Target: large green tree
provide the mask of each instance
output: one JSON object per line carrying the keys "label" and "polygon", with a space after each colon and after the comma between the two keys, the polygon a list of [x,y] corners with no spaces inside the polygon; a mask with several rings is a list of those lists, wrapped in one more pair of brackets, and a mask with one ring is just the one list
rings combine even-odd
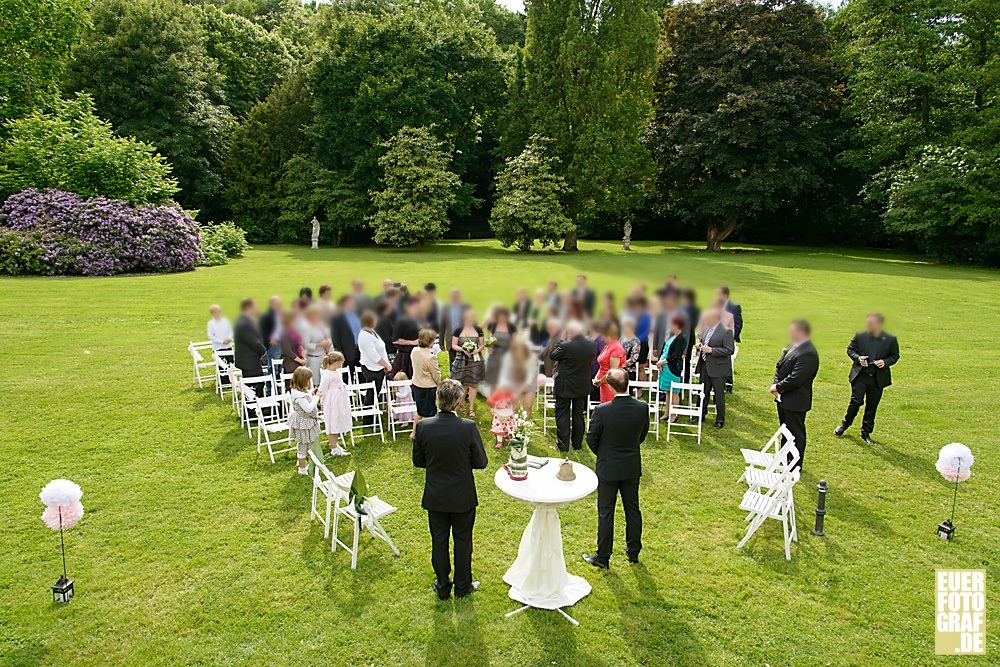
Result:
{"label": "large green tree", "polygon": [[89,0],[1,0],[0,5],[0,122],[20,117],[33,110],[49,108],[58,96],[60,83],[70,56],[71,48],[76,42],[81,31],[89,22]]}
{"label": "large green tree", "polygon": [[130,137],[115,137],[110,124],[94,116],[92,101],[84,94],[72,100],[55,100],[53,112],[35,111],[27,116],[9,123],[7,140],[0,142],[0,200],[27,188],[52,188],[74,192],[86,196],[102,196],[137,203],[160,203],[177,193],[177,184],[170,176],[170,167],[152,146]]}
{"label": "large green tree", "polygon": [[198,17],[198,9],[175,0],[97,0],[92,10],[93,26],[76,50],[68,85],[70,89],[88,92],[93,97],[98,115],[111,121],[119,133],[133,136],[155,145],[173,166],[173,172],[181,188],[178,199],[186,208],[201,209],[210,218],[219,215],[220,169],[225,136],[232,123],[232,117],[226,104],[223,83],[216,62],[206,52],[204,33]]}
{"label": "large green tree", "polygon": [[[351,200],[363,203],[359,209],[340,211],[345,218],[334,223],[339,226],[358,225],[371,210],[368,192],[379,189],[381,169],[378,161],[386,150],[384,142],[404,127],[432,127],[437,139],[451,144],[457,149],[452,168],[460,177],[490,160],[480,144],[484,133],[488,131],[504,99],[504,61],[492,32],[482,23],[478,6],[464,0],[445,2],[432,1],[408,2],[374,13],[344,13],[331,29],[331,36],[311,70],[309,84],[315,98],[316,119],[312,129],[319,166],[334,173],[335,181],[355,191]],[[476,203],[471,185],[467,182],[459,191],[453,210],[460,215],[467,214]]]}
{"label": "large green tree", "polygon": [[562,241],[573,229],[573,222],[565,213],[563,202],[569,191],[563,178],[557,174],[558,159],[548,155],[549,139],[534,134],[525,148],[519,155],[509,158],[497,177],[497,197],[491,213],[490,224],[497,238],[504,247],[516,246],[521,251],[528,252],[536,241],[544,247],[553,246]]}
{"label": "large green tree", "polygon": [[[576,224],[604,216],[619,216],[638,206],[644,199],[644,186],[652,170],[650,158],[641,141],[649,117],[658,32],[656,3],[651,0],[529,0],[526,4],[528,17],[524,53],[513,84],[507,120],[508,134],[504,149],[509,155],[517,154],[534,132],[552,138],[552,153],[560,159],[560,172],[570,185],[569,212]],[[576,231],[567,234],[564,249],[576,250]]]}
{"label": "large green tree", "polygon": [[708,0],[678,4],[665,12],[662,62],[657,76],[655,111],[649,142],[659,169],[658,188],[661,201],[706,230],[708,250],[717,250],[744,217],[765,214],[819,186],[831,156],[831,138],[824,131],[826,120],[836,112],[838,97],[835,91],[836,71],[828,56],[829,40],[819,8],[805,0]]}
{"label": "large green tree", "polygon": [[382,189],[371,193],[376,212],[368,219],[375,232],[375,243],[399,246],[415,246],[441,238],[448,227],[448,210],[456,198],[455,191],[459,184],[459,178],[450,170],[451,154],[434,135],[433,128],[421,128],[404,127],[382,145],[385,151],[379,162],[383,175]]}

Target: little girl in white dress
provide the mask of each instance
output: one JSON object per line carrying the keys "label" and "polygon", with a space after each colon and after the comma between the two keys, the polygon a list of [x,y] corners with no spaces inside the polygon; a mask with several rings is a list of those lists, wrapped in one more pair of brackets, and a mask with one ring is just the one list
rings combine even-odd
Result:
{"label": "little girl in white dress", "polygon": [[[404,385],[397,389],[395,400],[395,407],[400,408],[412,408],[409,410],[400,410],[396,413],[395,417],[397,421],[406,422],[413,422],[417,414],[415,401],[412,394],[412,389],[410,385]],[[393,378],[394,381],[407,381],[409,379],[405,372],[399,371]]]}
{"label": "little girl in white dress", "polygon": [[348,392],[340,371],[345,360],[342,353],[334,351],[323,357],[319,390],[321,395],[328,440],[330,445],[330,453],[334,456],[342,456],[350,454],[340,446],[339,441],[341,434],[350,432],[352,428],[352,420]]}

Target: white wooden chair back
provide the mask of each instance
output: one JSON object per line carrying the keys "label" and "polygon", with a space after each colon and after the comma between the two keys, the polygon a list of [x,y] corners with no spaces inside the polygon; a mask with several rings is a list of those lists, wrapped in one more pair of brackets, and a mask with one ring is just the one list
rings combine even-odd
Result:
{"label": "white wooden chair back", "polygon": [[556,428],[555,414],[554,378],[548,377],[545,381],[544,389],[538,393],[542,396],[543,424],[543,433],[547,433],[548,428]]}
{"label": "white wooden chair back", "polygon": [[[361,529],[366,528],[374,538],[384,540],[398,557],[399,550],[381,524],[380,519],[398,509],[375,496],[368,497],[361,505],[363,514],[358,514],[354,503],[350,501],[350,489],[353,479],[353,473],[349,480],[344,476],[334,479],[334,484],[343,496],[345,503],[334,510],[331,546],[332,551],[336,551],[338,546],[343,548],[351,553],[352,559],[351,568],[356,569],[358,555],[359,537]],[[353,527],[353,539],[350,547],[338,538],[339,517],[347,519]]]}
{"label": "white wooden chair back", "polygon": [[355,445],[355,439],[378,436],[384,443],[385,436],[381,406],[374,381],[347,386],[351,407],[352,424],[351,435],[351,445]]}
{"label": "white wooden chair back", "polygon": [[650,422],[650,431],[654,433],[654,438],[659,439],[660,423],[660,404],[661,398],[658,383],[649,381],[640,381],[634,380],[629,382],[629,388],[631,394],[646,402],[649,408]]}
{"label": "white wooden chair back", "polygon": [[[676,420],[667,422],[667,440],[669,441],[672,434],[696,437],[698,443],[701,443],[702,431],[702,400],[704,389],[702,384],[671,382],[671,392],[677,391],[679,399],[677,404],[668,403],[667,408],[668,419],[676,416]],[[665,400],[669,401],[669,396]]]}
{"label": "white wooden chair back", "polygon": [[790,546],[792,541],[797,541],[797,529],[795,519],[793,488],[800,478],[799,469],[782,472],[776,483],[763,493],[752,488],[747,490],[740,503],[740,509],[748,513],[745,521],[749,522],[746,534],[736,547],[741,548],[767,519],[779,520],[783,525],[784,542],[786,559],[791,560]]}
{"label": "white wooden chair back", "polygon": [[[416,407],[412,399],[412,380],[390,380],[385,383],[388,391],[387,395],[388,415],[392,440],[396,439],[397,430],[401,431],[408,431],[412,428]],[[409,388],[411,400],[403,404],[399,403],[399,393],[405,388]],[[407,424],[411,428],[406,428]]]}

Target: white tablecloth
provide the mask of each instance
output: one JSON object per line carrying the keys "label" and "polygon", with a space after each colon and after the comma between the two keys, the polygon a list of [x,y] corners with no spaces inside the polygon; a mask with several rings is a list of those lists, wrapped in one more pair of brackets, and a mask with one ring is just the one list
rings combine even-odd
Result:
{"label": "white tablecloth", "polygon": [[[597,489],[597,478],[594,472],[580,463],[572,462],[576,479],[570,482],[559,481],[556,477],[562,459],[550,458],[542,468],[529,468],[528,477],[525,481],[512,481],[502,466],[496,473],[495,482],[500,490],[512,497],[534,506],[534,512],[522,536],[517,557],[502,579],[511,586],[509,594],[511,598],[531,607],[545,609],[556,609],[574,604],[591,592],[591,585],[581,577],[570,575],[566,570],[563,552],[558,507],[583,498]],[[530,457],[531,461],[544,460]]]}

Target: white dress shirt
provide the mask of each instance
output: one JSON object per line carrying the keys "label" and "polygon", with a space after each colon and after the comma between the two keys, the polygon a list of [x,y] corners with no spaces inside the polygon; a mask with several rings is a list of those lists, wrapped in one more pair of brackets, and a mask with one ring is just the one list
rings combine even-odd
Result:
{"label": "white dress shirt", "polygon": [[383,365],[379,363],[382,360],[388,363],[388,357],[384,341],[374,332],[366,329],[362,329],[358,337],[358,345],[360,353],[360,361],[362,365],[369,370],[376,371],[383,369]]}
{"label": "white dress shirt", "polygon": [[219,319],[211,318],[207,325],[207,332],[208,338],[212,345],[213,351],[228,350],[232,348],[233,330],[228,320],[224,317],[220,317]]}

